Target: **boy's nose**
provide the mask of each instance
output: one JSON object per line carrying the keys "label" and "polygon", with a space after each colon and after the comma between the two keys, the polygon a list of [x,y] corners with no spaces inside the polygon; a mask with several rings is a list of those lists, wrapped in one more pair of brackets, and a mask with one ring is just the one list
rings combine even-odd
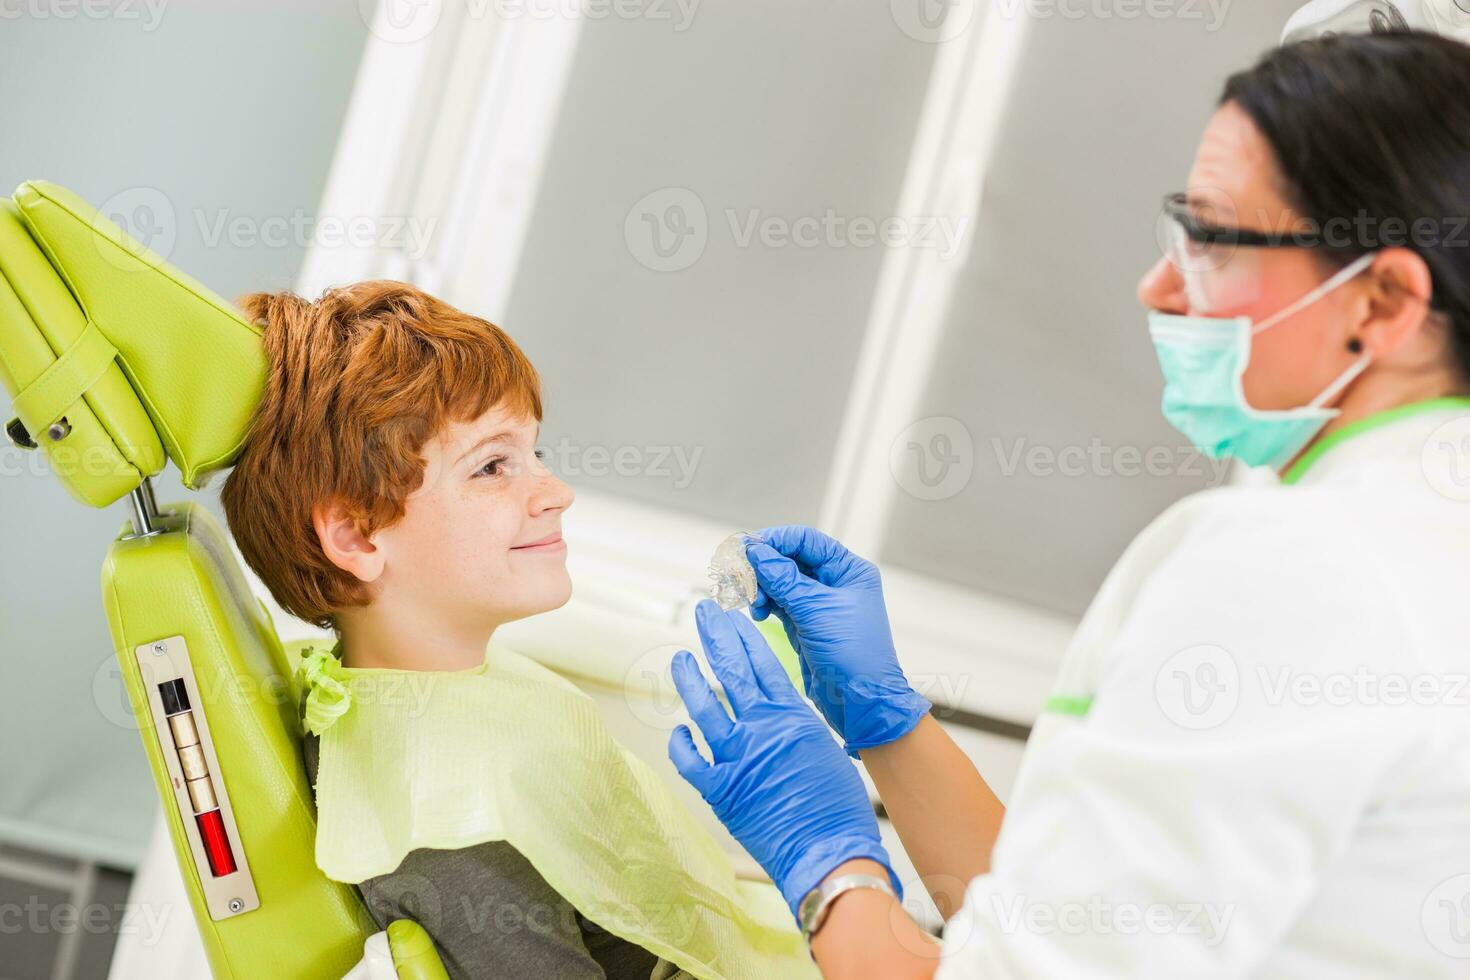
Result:
{"label": "boy's nose", "polygon": [[575,498],[575,493],[569,485],[547,471],[542,477],[532,495],[530,509],[532,514],[538,514],[548,510],[564,510],[570,507]]}

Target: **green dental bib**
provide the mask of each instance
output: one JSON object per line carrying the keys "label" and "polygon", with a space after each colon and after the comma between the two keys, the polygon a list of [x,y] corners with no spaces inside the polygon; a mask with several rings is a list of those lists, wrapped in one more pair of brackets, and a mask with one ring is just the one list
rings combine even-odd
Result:
{"label": "green dental bib", "polygon": [[714,980],[813,978],[819,975],[778,891],[769,884],[739,881],[726,854],[647,766],[609,736],[594,702],[571,683],[522,655],[491,645],[483,665],[458,672],[347,668],[322,649],[302,661],[306,728],[320,734],[316,863],[330,879],[351,883],[393,871],[416,848],[458,849],[489,841],[506,841],[529,860],[546,882],[588,919],[699,977]]}

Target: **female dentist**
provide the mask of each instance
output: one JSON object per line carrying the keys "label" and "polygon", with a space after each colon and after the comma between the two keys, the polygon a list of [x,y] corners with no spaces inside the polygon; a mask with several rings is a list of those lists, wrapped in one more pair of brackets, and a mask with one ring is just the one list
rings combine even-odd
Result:
{"label": "female dentist", "polygon": [[[711,750],[708,762],[682,725],[669,743],[673,762],[783,891],[825,977],[1433,977],[1470,974],[1470,427],[1470,47],[1432,35],[1334,36],[1277,51],[1230,80],[1200,145],[1187,193],[1168,201],[1168,253],[1139,286],[1165,379],[1164,414],[1203,452],[1277,469],[1280,486],[1212,489],[1178,503],[1138,536],[1108,577],[1081,623],[1029,742],[1007,811],[935,720],[898,665],[876,567],[809,527],[771,528],[748,551],[763,590],[753,615],[777,614],[798,651],[811,711],[748,619],[703,603],[697,617],[706,654],[731,703],[727,714],[687,651],[673,661],[675,683]],[[908,917],[862,782],[828,726],[865,765],[922,880],[949,919],[939,942]]]}

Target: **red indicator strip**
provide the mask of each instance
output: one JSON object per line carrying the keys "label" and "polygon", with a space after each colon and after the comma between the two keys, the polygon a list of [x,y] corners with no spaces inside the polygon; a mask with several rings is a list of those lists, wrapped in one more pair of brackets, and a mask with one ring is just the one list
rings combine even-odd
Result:
{"label": "red indicator strip", "polygon": [[222,877],[237,870],[205,760],[186,690],[180,678],[159,684],[161,698],[200,834],[203,846],[213,877]]}
{"label": "red indicator strip", "polygon": [[212,874],[217,877],[234,873],[236,866],[228,842],[220,810],[216,809],[205,813],[197,815],[196,819]]}

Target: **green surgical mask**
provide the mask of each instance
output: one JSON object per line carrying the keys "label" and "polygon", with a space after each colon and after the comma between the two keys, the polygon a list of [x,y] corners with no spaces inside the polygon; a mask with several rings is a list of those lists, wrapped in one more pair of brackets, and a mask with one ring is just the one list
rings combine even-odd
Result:
{"label": "green surgical mask", "polygon": [[1365,353],[1305,407],[1286,410],[1257,410],[1248,404],[1241,381],[1250,359],[1251,338],[1311,305],[1365,270],[1375,257],[1371,253],[1361,257],[1297,301],[1256,325],[1246,316],[1235,318],[1150,314],[1148,326],[1165,380],[1162,408],[1165,418],[1203,454],[1213,459],[1231,457],[1251,466],[1285,467],[1339,411],[1325,406],[1370,365],[1371,355]]}

